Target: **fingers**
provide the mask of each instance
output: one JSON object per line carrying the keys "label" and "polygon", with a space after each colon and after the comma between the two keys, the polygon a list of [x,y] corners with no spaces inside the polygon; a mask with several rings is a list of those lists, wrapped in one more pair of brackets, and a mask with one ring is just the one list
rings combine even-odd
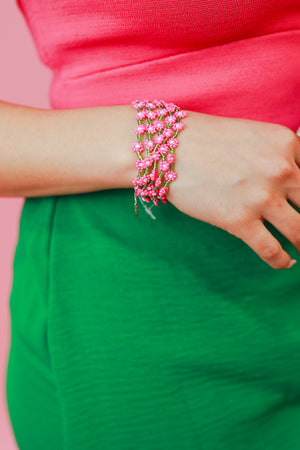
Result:
{"label": "fingers", "polygon": [[280,269],[287,268],[291,260],[291,258],[288,253],[284,250],[279,242],[269,231],[263,224],[262,219],[256,219],[239,228],[237,237],[241,238],[246,244],[256,252],[261,259],[270,265],[273,269]]}
{"label": "fingers", "polygon": [[288,239],[295,247],[300,254],[300,214],[284,199],[276,199],[276,205],[273,203],[271,208],[264,211],[264,217]]}

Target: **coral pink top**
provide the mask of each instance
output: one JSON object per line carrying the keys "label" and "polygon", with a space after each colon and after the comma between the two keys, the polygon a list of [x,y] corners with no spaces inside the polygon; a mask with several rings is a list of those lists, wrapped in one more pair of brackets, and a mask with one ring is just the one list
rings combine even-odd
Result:
{"label": "coral pink top", "polygon": [[57,109],[119,104],[130,104],[134,99],[159,98],[173,102],[184,109],[224,116],[246,118],[284,124],[296,131],[300,123],[300,0],[153,0],[16,0],[31,32],[41,61],[54,71],[49,94],[51,107]]}

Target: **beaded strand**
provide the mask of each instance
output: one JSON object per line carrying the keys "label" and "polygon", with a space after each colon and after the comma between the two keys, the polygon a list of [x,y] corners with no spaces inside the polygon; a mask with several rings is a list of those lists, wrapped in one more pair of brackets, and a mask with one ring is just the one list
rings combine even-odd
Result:
{"label": "beaded strand", "polygon": [[[132,144],[132,149],[137,155],[136,167],[138,170],[138,175],[132,181],[134,188],[134,199],[135,213],[137,216],[137,197],[148,203],[152,200],[154,205],[158,206],[160,199],[163,203],[167,203],[166,196],[169,189],[168,184],[177,178],[177,173],[173,170],[175,161],[175,148],[178,146],[179,142],[176,138],[180,130],[184,128],[184,124],[180,122],[181,118],[186,117],[187,113],[172,103],[167,103],[162,100],[155,100],[151,101],[147,100],[141,101],[136,100],[131,103],[137,111],[136,118],[138,124],[135,129],[137,137],[137,141]],[[147,157],[143,158],[142,154],[146,150]],[[142,142],[142,136],[149,138]],[[156,168],[159,161],[159,174]],[[146,119],[147,123],[143,125],[143,119]],[[153,143],[153,137],[157,132],[157,135]]]}

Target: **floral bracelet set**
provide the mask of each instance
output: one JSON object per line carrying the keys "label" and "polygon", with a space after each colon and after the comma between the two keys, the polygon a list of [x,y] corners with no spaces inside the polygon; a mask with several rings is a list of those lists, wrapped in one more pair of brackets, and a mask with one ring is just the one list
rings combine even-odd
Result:
{"label": "floral bracelet set", "polygon": [[[166,196],[169,190],[168,186],[170,182],[175,180],[178,174],[174,171],[175,155],[175,150],[179,143],[177,136],[179,132],[184,128],[184,124],[180,120],[188,114],[173,103],[167,103],[162,100],[157,100],[149,101],[148,99],[141,101],[136,100],[131,103],[137,111],[136,118],[138,124],[135,129],[137,137],[137,141],[132,144],[132,149],[137,155],[136,167],[138,170],[138,174],[132,181],[134,188],[134,201],[135,213],[137,216],[137,198],[140,197],[141,201],[149,203],[151,199],[155,206],[158,206],[159,202],[167,203]],[[146,151],[146,157],[142,156]],[[144,119],[147,123],[142,123]],[[141,140],[143,135],[144,141]],[[153,141],[154,134],[156,136]]]}

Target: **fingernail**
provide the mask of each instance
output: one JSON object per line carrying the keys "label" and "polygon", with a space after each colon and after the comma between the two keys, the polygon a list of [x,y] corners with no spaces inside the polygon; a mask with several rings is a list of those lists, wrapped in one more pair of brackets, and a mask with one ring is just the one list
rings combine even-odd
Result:
{"label": "fingernail", "polygon": [[291,268],[297,261],[298,260],[292,259],[287,267],[287,268]]}

